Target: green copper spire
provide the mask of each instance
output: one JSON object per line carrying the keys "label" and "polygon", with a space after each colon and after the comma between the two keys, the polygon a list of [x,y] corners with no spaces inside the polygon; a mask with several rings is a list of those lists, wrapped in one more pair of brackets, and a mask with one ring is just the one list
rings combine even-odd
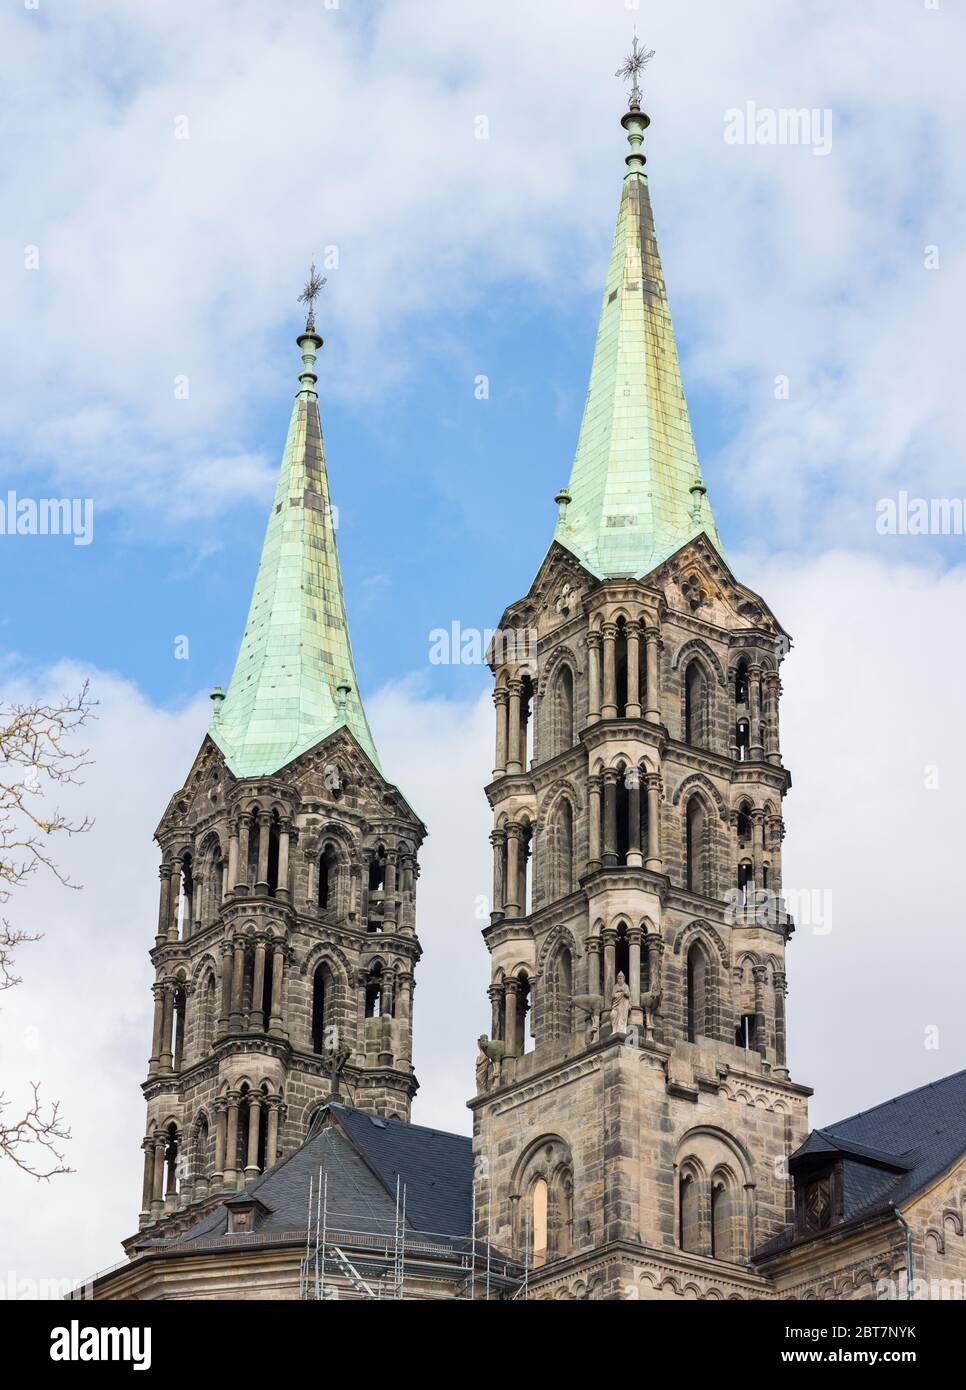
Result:
{"label": "green copper spire", "polygon": [[311,305],[321,285],[312,271],[307,329],[298,339],[303,365],[249,612],[237,661],[226,696],[216,692],[210,733],[237,778],[272,774],[340,727],[347,726],[378,769],[378,758],[359,695],[353,663],[324,454],[314,367],[323,340],[315,332]]}
{"label": "green copper spire", "polygon": [[644,576],[695,535],[704,531],[719,551],[722,547],[702,479],[681,380],[678,357],[656,237],[642,145],[649,118],[639,109],[637,76],[649,55],[637,55],[637,67],[630,111],[622,118],[630,149],[579,440],[568,487],[556,499],[561,509],[554,537],[598,577]]}

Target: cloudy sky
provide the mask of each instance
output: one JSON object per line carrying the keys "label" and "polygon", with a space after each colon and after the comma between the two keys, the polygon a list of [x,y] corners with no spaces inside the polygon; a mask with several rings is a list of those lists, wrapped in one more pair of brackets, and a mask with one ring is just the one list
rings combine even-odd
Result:
{"label": "cloudy sky", "polygon": [[[137,1218],[157,874],[152,830],[204,734],[211,685],[227,681],[238,645],[297,374],[298,293],[312,255],[325,267],[320,395],[358,671],[385,766],[431,826],[422,863],[416,1057],[422,1088],[414,1119],[467,1132],[474,1035],[487,1023],[486,962],[474,906],[489,884],[486,805],[492,737],[484,671],[427,662],[432,627],[489,627],[527,587],[545,551],[574,449],[623,170],[622,91],[613,76],[635,26],[657,52],[647,84],[651,189],[699,451],[727,553],[738,575],[764,594],[796,641],[784,670],[783,748],[795,782],[786,806],[785,879],[814,909],[789,949],[790,1059],[795,1077],[816,1087],[812,1121],[823,1123],[966,1065],[960,998],[966,928],[958,877],[966,754],[959,640],[966,609],[964,536],[880,534],[875,520],[883,499],[964,497],[961,321],[966,275],[960,59],[966,24],[950,0],[652,0],[491,0],[483,6],[431,0],[166,3],[46,0],[0,14],[2,66],[0,496],[92,498],[94,541],[0,535],[2,699],[71,689],[87,673],[101,706],[89,737],[94,763],[73,804],[97,817],[93,832],[63,848],[79,893],[36,879],[7,905],[6,916],[45,939],[21,952],[22,987],[5,995],[0,1020],[0,1084],[14,1104],[32,1078],[65,1104],[75,1173],[42,1187],[0,1168],[0,1277],[76,1278],[115,1261]],[[813,143],[790,145],[726,138],[763,111],[810,111]]]}

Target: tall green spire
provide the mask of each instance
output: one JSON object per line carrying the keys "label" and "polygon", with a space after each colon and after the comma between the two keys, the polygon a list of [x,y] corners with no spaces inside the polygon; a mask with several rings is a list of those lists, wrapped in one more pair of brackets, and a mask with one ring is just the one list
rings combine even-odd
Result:
{"label": "tall green spire", "polygon": [[248,616],[237,661],[226,696],[215,693],[214,715],[209,731],[237,778],[272,774],[343,725],[350,730],[378,769],[378,757],[358,692],[352,656],[324,454],[314,367],[323,340],[315,333],[311,295],[307,329],[298,339],[303,365]]}
{"label": "tall green spire", "polygon": [[695,535],[703,531],[720,551],[722,547],[702,479],[687,409],[655,230],[642,145],[649,117],[641,111],[635,94],[623,121],[630,148],[579,440],[568,487],[557,496],[561,509],[554,537],[598,577],[625,576],[642,577]]}

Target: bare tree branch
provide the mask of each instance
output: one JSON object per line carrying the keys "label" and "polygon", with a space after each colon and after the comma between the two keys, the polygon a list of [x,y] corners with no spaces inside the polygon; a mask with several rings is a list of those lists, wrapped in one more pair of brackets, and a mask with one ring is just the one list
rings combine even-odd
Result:
{"label": "bare tree branch", "polygon": [[[36,1083],[31,1083],[33,1099],[22,1118],[13,1124],[6,1124],[2,1113],[10,1107],[0,1091],[0,1154],[8,1158],[23,1171],[40,1180],[48,1180],[52,1177],[74,1171],[67,1166],[59,1145],[71,1139],[70,1130],[62,1119],[58,1101],[49,1106],[45,1115],[40,1102],[40,1086]],[[44,1151],[54,1162],[44,1168],[37,1166],[38,1149]]]}
{"label": "bare tree branch", "polygon": [[[45,805],[46,784],[80,784],[79,773],[90,764],[86,750],[71,747],[71,736],[92,717],[93,702],[86,681],[76,697],[66,697],[58,704],[31,703],[0,705],[0,902],[7,902],[15,889],[40,867],[50,871],[64,887],[78,888],[55,862],[50,842],[58,833],[70,837],[91,829],[91,819],[71,820],[57,808]],[[0,1091],[0,1158],[9,1158],[17,1167],[41,1180],[70,1171],[58,1146],[71,1138],[57,1101],[42,1109],[38,1084],[32,1082],[33,1100],[16,1123],[8,1124],[2,1118],[10,1103]],[[22,983],[14,968],[15,948],[40,938],[16,929],[4,918],[0,923],[0,993]]]}

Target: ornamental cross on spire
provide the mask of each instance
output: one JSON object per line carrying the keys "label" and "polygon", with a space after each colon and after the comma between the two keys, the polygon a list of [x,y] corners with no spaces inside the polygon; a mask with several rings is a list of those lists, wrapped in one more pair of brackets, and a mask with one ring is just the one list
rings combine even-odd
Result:
{"label": "ornamental cross on spire", "polygon": [[307,305],[307,315],[305,331],[309,333],[315,333],[314,307],[315,299],[327,282],[325,277],[321,277],[317,274],[315,264],[313,259],[308,280],[297,301]]}
{"label": "ornamental cross on spire", "polygon": [[640,49],[636,32],[635,31],[631,53],[614,75],[632,83],[629,96],[631,107],[639,106],[642,95],[640,84],[641,75],[648,64],[655,54],[654,50]]}

